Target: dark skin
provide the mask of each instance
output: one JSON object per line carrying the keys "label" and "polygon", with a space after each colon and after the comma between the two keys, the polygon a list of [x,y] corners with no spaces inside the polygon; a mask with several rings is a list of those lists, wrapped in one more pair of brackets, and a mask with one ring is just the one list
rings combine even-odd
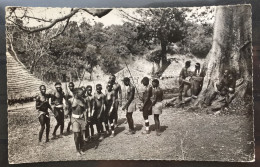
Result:
{"label": "dark skin", "polygon": [[195,66],[195,70],[194,74],[196,77],[196,73],[200,71],[200,66],[196,65],[198,66]]}
{"label": "dark skin", "polygon": [[115,98],[118,99],[118,94],[120,99],[119,105],[121,108],[122,104],[122,91],[121,86],[117,83],[115,82],[116,78],[114,76],[110,76],[109,79],[109,81],[112,85],[113,90],[114,88],[115,94]]}
{"label": "dark skin", "polygon": [[[104,104],[105,100],[104,102],[105,97],[102,93],[101,90],[102,92],[102,87],[100,86],[96,88],[96,94],[94,96],[94,100],[97,107],[98,108],[101,110],[98,115],[97,118],[99,119],[102,114],[104,108]],[[96,112],[98,111],[93,111]]]}
{"label": "dark skin", "polygon": [[86,131],[85,137],[88,138],[89,136],[89,127],[91,130],[91,136],[95,135],[94,134],[94,131],[92,122],[91,122],[93,115],[94,111],[93,113],[94,109],[94,97],[92,95],[92,87],[87,87],[86,89],[86,93],[85,102],[87,106],[87,117],[86,115],[88,124],[89,125],[85,128],[87,128]]}
{"label": "dark skin", "polygon": [[[143,110],[143,108],[150,99],[152,96],[152,91],[147,90],[149,91],[148,92],[147,96],[143,97],[144,99],[144,103],[142,108],[140,109]],[[142,84],[147,88],[149,84],[149,80],[147,81],[143,81]]]}
{"label": "dark skin", "polygon": [[[152,85],[154,89],[153,90],[154,100],[152,102],[152,106],[154,106],[157,102],[161,102],[163,99],[163,93],[162,89],[158,87],[159,85],[158,83],[154,82],[152,82]],[[160,127],[159,114],[154,114],[155,125],[156,131],[156,135],[159,136],[161,135],[160,131]]]}
{"label": "dark skin", "polygon": [[[70,83],[68,87],[69,87],[69,89],[73,94],[74,88],[75,88],[73,84]],[[67,98],[71,98],[73,97],[69,95],[69,97]]]}
{"label": "dark skin", "polygon": [[121,109],[124,110],[127,108],[128,108],[128,107],[134,99],[135,92],[135,88],[134,87],[130,82],[131,81],[124,81],[125,86],[129,86],[128,90],[129,88],[129,90],[127,94],[127,101],[123,108]]}
{"label": "dark skin", "polygon": [[40,89],[41,95],[36,97],[36,109],[40,109],[45,111],[43,112],[47,112],[48,108],[49,109],[52,111],[53,111],[48,101],[49,101],[49,97],[46,93],[46,88],[45,86],[41,86]]}
{"label": "dark skin", "polygon": [[[70,83],[69,84],[68,86],[70,91],[67,96],[67,98],[68,100],[74,97],[73,93],[75,89],[74,84]],[[71,121],[68,123],[67,132],[69,132],[70,131]],[[71,111],[69,111],[69,117],[71,120]],[[67,117],[66,114],[65,117]]]}
{"label": "dark skin", "polygon": [[46,96],[46,88],[45,86],[41,86],[40,89],[41,94],[40,95],[36,97],[36,109],[40,111],[40,112],[44,112],[44,114],[40,114],[39,119],[40,125],[41,123],[41,128],[39,134],[39,142],[41,142],[43,133],[46,126],[46,142],[50,141],[49,140],[49,136],[50,122],[48,110],[49,108],[52,112],[53,111],[49,103],[49,98],[47,94]]}
{"label": "dark skin", "polygon": [[54,104],[54,111],[56,115],[55,114],[56,121],[57,119],[57,124],[54,129],[53,136],[56,136],[56,131],[60,126],[61,135],[63,134],[64,122],[64,112],[55,112],[55,109],[58,108],[57,111],[58,110],[63,111],[63,108],[59,108],[57,106],[63,105],[63,99],[65,100],[66,108],[68,104],[68,102],[67,98],[62,90],[61,85],[59,84],[57,85],[55,85],[56,91],[52,96],[51,100],[51,104]]}
{"label": "dark skin", "polygon": [[67,98],[65,96],[63,91],[62,90],[61,85],[60,85],[56,87],[55,85],[56,91],[59,93],[54,96],[52,96],[51,101],[52,104],[62,104],[63,103],[63,99],[64,99],[66,104],[67,104]]}
{"label": "dark skin", "polygon": [[115,99],[115,94],[112,88],[112,84],[108,84],[107,87],[106,101],[107,99],[108,101],[112,100],[112,104],[108,114],[111,115],[112,110],[113,112],[113,108],[115,101],[116,97]]}
{"label": "dark skin", "polygon": [[93,117],[93,113],[95,113],[90,111],[94,111],[94,103],[93,105],[94,101],[94,97],[92,95],[92,87],[88,87],[86,90],[87,93],[86,102],[88,109],[88,116],[89,118]]}
{"label": "dark skin", "polygon": [[152,106],[153,106],[157,103],[155,102],[161,102],[163,99],[163,90],[162,92],[161,88],[157,87],[159,86],[156,82],[152,82],[152,85],[154,89],[153,92],[155,98],[154,99],[152,102]]}
{"label": "dark skin", "polygon": [[[71,109],[73,114],[78,115],[79,115],[83,114],[85,122],[86,122],[86,114],[85,105],[83,97],[83,90],[78,90],[76,95],[73,97],[75,97],[74,99],[70,99],[68,105],[69,103],[69,108]],[[83,136],[84,130],[83,133],[79,132],[74,132],[74,139],[78,155],[85,154],[82,152],[83,142]],[[81,109],[79,111],[78,108],[80,105]]]}

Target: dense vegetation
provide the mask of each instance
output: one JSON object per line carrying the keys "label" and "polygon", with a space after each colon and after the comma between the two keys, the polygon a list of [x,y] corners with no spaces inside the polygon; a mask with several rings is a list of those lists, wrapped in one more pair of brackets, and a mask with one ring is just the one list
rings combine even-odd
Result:
{"label": "dense vegetation", "polygon": [[[24,64],[31,73],[46,81],[65,80],[77,80],[81,78],[85,70],[91,74],[95,66],[99,65],[105,73],[115,73],[124,67],[125,62],[136,57],[143,57],[152,62],[162,65],[159,70],[163,70],[168,66],[167,53],[190,54],[201,58],[205,57],[211,48],[213,29],[213,25],[206,22],[208,12],[212,14],[212,9],[208,8],[205,13],[199,13],[202,19],[198,19],[199,14],[188,17],[197,19],[193,21],[188,20],[187,13],[191,11],[187,8],[178,9],[176,8],[168,8],[166,9],[152,9],[146,10],[140,9],[135,12],[141,17],[135,18],[125,11],[121,11],[122,17],[127,20],[123,25],[117,25],[105,26],[99,22],[91,25],[86,19],[80,23],[73,21],[68,21],[65,27],[59,26],[41,31],[29,33],[20,28],[24,24],[25,20],[21,18],[16,18],[9,22],[7,28],[7,41],[9,45],[8,49],[17,60]],[[57,33],[59,29],[65,29]]]}

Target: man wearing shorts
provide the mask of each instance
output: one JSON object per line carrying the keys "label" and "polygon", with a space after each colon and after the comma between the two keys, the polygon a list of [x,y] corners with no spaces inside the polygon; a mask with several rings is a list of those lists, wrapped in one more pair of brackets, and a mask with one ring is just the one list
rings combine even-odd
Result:
{"label": "man wearing shorts", "polygon": [[93,86],[89,85],[86,87],[86,91],[87,93],[85,99],[85,103],[87,107],[87,121],[85,135],[85,141],[89,141],[93,139],[94,135],[93,121],[94,105],[94,96],[92,94],[92,87]]}
{"label": "man wearing shorts", "polygon": [[68,102],[69,106],[69,108],[72,112],[71,118],[72,130],[74,133],[74,138],[77,154],[79,156],[85,153],[82,151],[84,143],[83,140],[83,135],[85,131],[86,123],[86,108],[85,103],[83,97],[83,92],[84,92],[81,88],[77,88],[76,90],[75,88],[75,94],[74,99],[70,99]]}
{"label": "man wearing shorts", "polygon": [[43,133],[45,129],[45,124],[46,126],[46,142],[49,142],[49,138],[50,122],[49,114],[48,110],[49,108],[52,112],[53,111],[49,103],[49,97],[46,93],[46,87],[43,85],[42,85],[38,88],[40,88],[40,96],[39,94],[36,98],[36,109],[38,110],[39,114],[39,120],[41,127],[39,134],[39,142],[41,142]]}
{"label": "man wearing shorts", "polygon": [[142,99],[141,99],[143,103],[143,106],[139,109],[143,112],[143,116],[145,123],[145,132],[144,130],[143,134],[149,134],[150,132],[149,127],[149,123],[148,116],[151,115],[152,115],[152,110],[151,105],[152,107],[152,102],[150,98],[152,97],[152,88],[149,84],[149,79],[148,77],[144,77],[141,82],[144,86],[144,91],[142,95]]}
{"label": "man wearing shorts", "polygon": [[62,90],[61,83],[56,81],[55,86],[56,89],[51,96],[51,104],[55,106],[53,108],[55,118],[56,118],[57,123],[54,129],[53,135],[54,139],[56,136],[56,132],[59,127],[60,127],[60,135],[62,138],[64,126],[64,115],[63,102],[63,98],[65,101],[67,105],[67,100],[63,91]]}
{"label": "man wearing shorts", "polygon": [[159,80],[155,79],[152,82],[153,89],[152,104],[152,111],[154,115],[155,127],[156,131],[156,135],[159,136],[161,135],[160,128],[160,122],[159,117],[162,113],[163,103],[162,105],[163,96],[163,92],[161,88],[159,86]]}

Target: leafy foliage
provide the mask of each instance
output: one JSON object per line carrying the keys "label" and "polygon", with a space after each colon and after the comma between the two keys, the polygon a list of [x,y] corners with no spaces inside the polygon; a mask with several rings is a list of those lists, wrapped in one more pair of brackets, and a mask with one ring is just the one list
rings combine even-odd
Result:
{"label": "leafy foliage", "polygon": [[[190,53],[202,58],[205,57],[211,46],[212,26],[206,23],[202,24],[190,21],[187,18],[188,8],[174,8],[160,9],[136,9],[137,18],[124,11],[121,11],[123,17],[127,19],[123,25],[113,25],[105,27],[102,23],[97,22],[91,25],[86,19],[80,23],[67,19],[67,24],[57,24],[56,26],[39,31],[41,26],[30,28],[38,31],[32,33],[19,28],[19,25],[25,27],[23,23],[29,21],[18,19],[11,22],[7,27],[8,39],[8,43],[12,45],[18,59],[34,74],[39,77],[48,81],[61,80],[77,80],[82,77],[85,70],[91,74],[98,64],[105,73],[115,73],[124,67],[124,63],[136,56],[144,56],[150,61],[159,64],[161,60],[164,66],[160,68],[164,70],[168,63],[166,53],[170,51],[169,46],[173,43],[177,44],[180,48],[187,48],[184,53]],[[45,21],[41,18],[36,18],[40,21]],[[206,13],[201,15],[208,15]]]}

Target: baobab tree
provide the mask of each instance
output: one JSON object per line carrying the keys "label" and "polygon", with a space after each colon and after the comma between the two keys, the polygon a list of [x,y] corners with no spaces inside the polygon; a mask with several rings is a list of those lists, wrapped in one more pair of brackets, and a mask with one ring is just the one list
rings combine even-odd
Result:
{"label": "baobab tree", "polygon": [[252,40],[251,29],[252,25],[251,18],[251,5],[238,5],[236,6],[220,6],[216,8],[213,41],[212,48],[207,56],[204,64],[204,68],[206,75],[204,79],[203,86],[202,90],[199,96],[199,102],[205,101],[210,97],[214,90],[214,83],[219,81],[225,69],[230,69],[234,73],[236,80],[236,88],[234,96],[234,99],[231,103],[236,101],[240,99],[244,100],[246,96],[252,97]]}

